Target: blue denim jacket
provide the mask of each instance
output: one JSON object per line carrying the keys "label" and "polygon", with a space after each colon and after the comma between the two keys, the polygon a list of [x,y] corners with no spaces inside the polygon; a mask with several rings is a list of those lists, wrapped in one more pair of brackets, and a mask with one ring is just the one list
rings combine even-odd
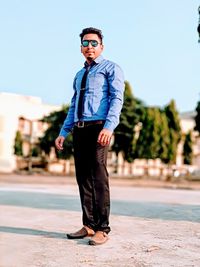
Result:
{"label": "blue denim jacket", "polygon": [[[101,120],[105,120],[104,128],[113,131],[119,123],[119,118],[123,103],[124,89],[124,76],[122,71],[120,67],[116,64],[100,56],[95,59],[95,65],[91,67],[88,74],[86,84],[86,90],[84,96],[83,118],[81,119],[84,121]],[[74,125],[78,120],[77,111],[78,113],[78,103],[80,92],[81,82],[85,69],[83,67],[76,75],[73,83],[74,95],[73,95],[68,113],[61,129],[59,135],[65,137],[69,134],[72,129]]]}

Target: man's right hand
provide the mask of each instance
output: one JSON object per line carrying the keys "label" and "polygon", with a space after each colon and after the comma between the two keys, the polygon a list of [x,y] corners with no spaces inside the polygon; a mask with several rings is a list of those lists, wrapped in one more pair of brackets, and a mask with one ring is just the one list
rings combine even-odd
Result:
{"label": "man's right hand", "polygon": [[63,145],[65,138],[62,136],[58,136],[55,141],[55,145],[58,150],[63,150]]}

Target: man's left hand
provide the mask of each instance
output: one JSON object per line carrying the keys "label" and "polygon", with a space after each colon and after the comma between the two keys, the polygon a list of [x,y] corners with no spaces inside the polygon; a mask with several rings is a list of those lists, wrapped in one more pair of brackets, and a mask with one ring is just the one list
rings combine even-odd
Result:
{"label": "man's left hand", "polygon": [[101,144],[103,146],[109,145],[111,140],[112,134],[113,133],[109,130],[104,128],[104,130],[103,128],[99,134],[97,142]]}

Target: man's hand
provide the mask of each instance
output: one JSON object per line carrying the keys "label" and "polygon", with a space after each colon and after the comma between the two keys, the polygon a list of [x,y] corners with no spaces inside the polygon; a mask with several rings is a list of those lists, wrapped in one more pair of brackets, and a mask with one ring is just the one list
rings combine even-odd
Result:
{"label": "man's hand", "polygon": [[62,136],[58,136],[55,141],[55,145],[58,150],[63,150],[63,145],[65,138]]}
{"label": "man's hand", "polygon": [[97,142],[101,144],[103,146],[109,145],[111,140],[112,134],[113,133],[109,130],[104,128],[104,130],[103,128],[99,134]]}

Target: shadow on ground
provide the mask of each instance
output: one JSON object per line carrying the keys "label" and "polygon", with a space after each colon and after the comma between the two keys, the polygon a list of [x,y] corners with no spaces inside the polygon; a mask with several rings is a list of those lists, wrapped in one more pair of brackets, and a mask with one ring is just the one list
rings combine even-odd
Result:
{"label": "shadow on ground", "polygon": [[68,239],[67,238],[65,233],[53,232],[46,231],[33,229],[27,228],[20,228],[14,227],[0,226],[0,232],[9,233],[19,234],[23,235],[27,235],[42,236],[48,238],[64,239]]}

